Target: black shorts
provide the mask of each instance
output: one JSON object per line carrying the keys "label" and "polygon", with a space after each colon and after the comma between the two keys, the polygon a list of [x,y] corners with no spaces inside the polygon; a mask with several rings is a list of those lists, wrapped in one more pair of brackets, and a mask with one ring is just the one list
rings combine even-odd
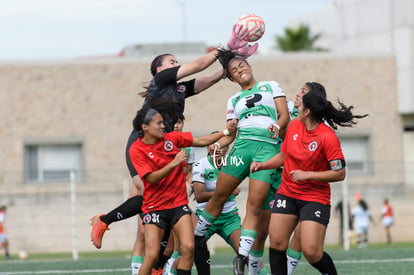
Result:
{"label": "black shorts", "polygon": [[191,210],[187,204],[171,209],[165,210],[161,210],[149,212],[145,214],[144,215],[142,219],[144,225],[147,224],[154,224],[161,228],[165,230],[171,230],[181,217],[185,215],[193,213],[191,211]]}
{"label": "black shorts", "polygon": [[129,155],[129,150],[132,144],[137,140],[139,136],[139,132],[134,130],[133,130],[130,135],[127,142],[126,151],[126,163],[131,176],[131,178],[137,175],[139,175],[138,174],[133,165]]}
{"label": "black shorts", "polygon": [[298,216],[299,221],[309,220],[314,221],[326,226],[328,225],[330,217],[330,210],[331,206],[328,204],[324,204],[317,202],[305,201],[292,198],[276,193],[275,195],[275,199],[272,210],[272,213],[288,214]]}

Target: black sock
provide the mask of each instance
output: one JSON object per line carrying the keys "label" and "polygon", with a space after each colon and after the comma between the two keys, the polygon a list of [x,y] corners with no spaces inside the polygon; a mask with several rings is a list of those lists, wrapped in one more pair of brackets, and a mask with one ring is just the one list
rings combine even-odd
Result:
{"label": "black sock", "polygon": [[286,275],[287,273],[287,260],[286,251],[281,251],[270,247],[269,250],[269,261],[271,269],[271,274],[274,275]]}
{"label": "black sock", "polygon": [[153,268],[156,269],[163,268],[166,262],[167,262],[171,255],[167,256],[168,255],[164,255],[164,252],[168,243],[169,238],[170,236],[170,232],[172,232],[168,229],[166,229],[160,245],[160,250],[158,259]]}
{"label": "black sock", "polygon": [[195,236],[194,260],[197,270],[197,274],[202,275],[210,275],[210,254],[207,246],[206,241],[204,236]]}
{"label": "black sock", "polygon": [[187,270],[177,269],[177,275],[191,275],[191,270]]}
{"label": "black sock", "polygon": [[323,256],[322,257],[319,261],[315,263],[311,263],[311,265],[321,272],[323,274],[333,275],[337,275],[337,272],[335,266],[331,257],[325,252],[323,252]]}
{"label": "black sock", "polygon": [[126,219],[141,213],[141,209],[143,200],[143,196],[135,196],[130,198],[122,204],[105,215],[101,216],[100,218],[104,223],[108,225],[114,222]]}

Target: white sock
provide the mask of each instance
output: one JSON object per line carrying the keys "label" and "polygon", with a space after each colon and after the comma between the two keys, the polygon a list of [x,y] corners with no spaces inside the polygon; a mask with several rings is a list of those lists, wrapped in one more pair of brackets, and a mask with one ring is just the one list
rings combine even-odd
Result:
{"label": "white sock", "polygon": [[300,261],[296,259],[289,256],[287,256],[288,275],[292,275],[297,266],[299,262]]}
{"label": "white sock", "polygon": [[142,264],[143,263],[131,263],[131,265],[132,275],[138,275],[140,268]]}
{"label": "white sock", "polygon": [[173,263],[176,259],[177,258],[172,258],[172,257],[168,259],[166,264],[165,265],[163,271],[164,269],[163,274],[166,275],[170,274],[169,271],[170,273],[170,268],[171,268]]}
{"label": "white sock", "polygon": [[212,224],[212,223],[208,221],[201,215],[200,215],[196,226],[194,232],[195,236],[205,236],[206,233]]}
{"label": "white sock", "polygon": [[240,238],[239,249],[238,253],[246,257],[248,256],[255,240],[256,239],[251,237],[245,236],[241,236]]}
{"label": "white sock", "polygon": [[264,257],[255,257],[251,255],[249,255],[248,268],[248,275],[259,275],[261,264],[262,258]]}

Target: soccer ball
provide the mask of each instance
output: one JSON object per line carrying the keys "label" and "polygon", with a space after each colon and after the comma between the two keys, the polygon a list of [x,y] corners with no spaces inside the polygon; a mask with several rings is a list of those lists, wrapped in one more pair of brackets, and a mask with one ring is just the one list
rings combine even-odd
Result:
{"label": "soccer ball", "polygon": [[27,259],[28,255],[26,251],[22,250],[20,251],[19,251],[18,255],[19,259],[23,260]]}
{"label": "soccer ball", "polygon": [[249,33],[248,35],[244,40],[248,42],[253,42],[258,40],[263,36],[265,29],[265,24],[262,18],[252,13],[250,14],[246,14],[242,16],[238,19],[238,24],[243,26],[243,28],[247,28]]}

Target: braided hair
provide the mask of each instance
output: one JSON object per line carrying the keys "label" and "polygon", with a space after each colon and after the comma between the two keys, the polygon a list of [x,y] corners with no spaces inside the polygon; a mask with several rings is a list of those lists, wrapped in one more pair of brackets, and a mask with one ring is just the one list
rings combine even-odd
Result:
{"label": "braided hair", "polygon": [[345,127],[352,127],[358,122],[354,119],[360,119],[368,116],[368,114],[360,115],[355,115],[352,113],[353,105],[347,106],[338,100],[339,108],[334,107],[332,103],[328,100],[324,86],[319,83],[315,82],[307,82],[306,84],[311,90],[303,96],[302,100],[304,108],[307,108],[311,110],[311,118],[321,123],[324,119],[334,130],[337,130],[338,126]]}

